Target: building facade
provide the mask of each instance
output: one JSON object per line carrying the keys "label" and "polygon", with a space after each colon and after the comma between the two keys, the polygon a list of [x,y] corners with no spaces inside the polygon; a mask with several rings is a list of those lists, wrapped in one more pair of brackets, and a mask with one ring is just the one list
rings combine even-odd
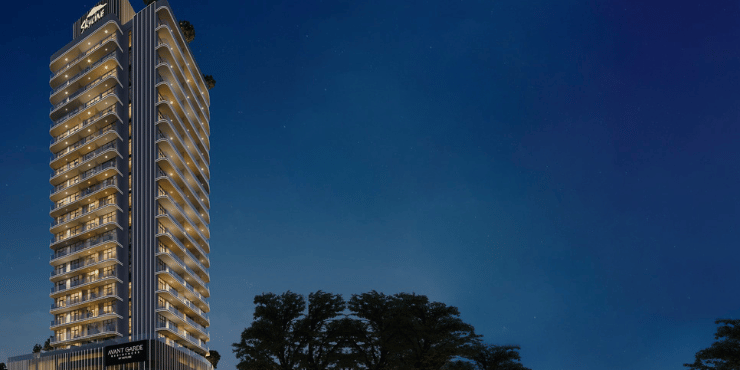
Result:
{"label": "building facade", "polygon": [[208,353],[209,328],[209,206],[210,96],[205,82],[168,2],[163,0],[153,2],[137,13],[127,0],[101,0],[73,24],[73,40],[51,56],[51,110],[51,218],[51,323],[53,354],[75,353],[76,349],[95,352],[110,344],[146,339],[201,357]]}

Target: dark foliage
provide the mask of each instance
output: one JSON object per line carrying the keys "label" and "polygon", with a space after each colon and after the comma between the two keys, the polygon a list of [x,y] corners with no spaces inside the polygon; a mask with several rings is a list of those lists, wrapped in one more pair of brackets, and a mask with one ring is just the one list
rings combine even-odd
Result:
{"label": "dark foliage", "polygon": [[715,324],[722,325],[717,328],[715,335],[716,342],[708,348],[701,350],[695,354],[695,362],[691,364],[684,364],[685,367],[697,370],[735,370],[740,369],[740,319],[721,319],[715,321]]}
{"label": "dark foliage", "polygon": [[43,347],[39,344],[35,344],[33,347],[32,351],[33,353],[37,353],[41,352],[42,348]]}
{"label": "dark foliage", "polygon": [[145,5],[146,6],[147,6],[152,3],[156,1],[154,0],[143,0],[143,1]]}
{"label": "dark foliage", "polygon": [[216,80],[214,79],[212,75],[205,75],[204,73],[203,77],[206,85],[209,90],[216,86]]}
{"label": "dark foliage", "polygon": [[5,363],[0,362],[0,370],[8,370],[8,369]]}
{"label": "dark foliage", "polygon": [[179,24],[180,29],[185,40],[185,41],[189,43],[193,41],[195,37],[195,33],[194,26],[188,21],[180,21]]}
{"label": "dark foliage", "polygon": [[218,351],[212,350],[211,350],[206,357],[206,359],[210,362],[214,369],[216,369],[219,362],[221,358],[221,356]]}
{"label": "dark foliage", "polygon": [[50,343],[53,337],[51,336],[48,338],[47,338],[43,345],[42,351],[49,351],[53,350],[53,348]]}
{"label": "dark foliage", "polygon": [[252,325],[243,331],[240,342],[232,345],[239,361],[237,368],[241,370],[263,369],[276,370],[338,370],[342,369],[383,370],[399,369],[418,370],[476,370],[475,362],[453,361],[462,357],[473,358],[474,348],[482,350],[480,361],[506,365],[510,367],[481,367],[480,370],[496,369],[525,370],[518,362],[519,357],[515,347],[484,346],[479,344],[479,336],[475,334],[472,326],[463,322],[457,309],[438,302],[430,302],[426,296],[406,293],[387,295],[374,291],[352,296],[347,305],[349,315],[343,315],[345,303],[341,296],[319,291],[309,295],[308,302],[299,294],[287,292],[279,296],[271,293],[255,297],[256,306]]}

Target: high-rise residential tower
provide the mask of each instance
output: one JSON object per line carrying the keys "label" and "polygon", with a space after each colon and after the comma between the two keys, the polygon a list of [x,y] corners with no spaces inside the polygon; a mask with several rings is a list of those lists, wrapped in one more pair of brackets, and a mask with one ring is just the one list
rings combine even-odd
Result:
{"label": "high-rise residential tower", "polygon": [[[167,347],[196,356],[207,354],[209,337],[209,206],[210,98],[208,88],[167,0],[154,1],[136,14],[127,0],[101,0],[74,23],[72,41],[52,55],[50,64],[51,108],[51,235],[51,323],[53,354],[67,354],[87,348],[98,348],[101,355],[105,345],[143,340],[157,343],[157,351]],[[68,362],[67,370],[76,368]]]}

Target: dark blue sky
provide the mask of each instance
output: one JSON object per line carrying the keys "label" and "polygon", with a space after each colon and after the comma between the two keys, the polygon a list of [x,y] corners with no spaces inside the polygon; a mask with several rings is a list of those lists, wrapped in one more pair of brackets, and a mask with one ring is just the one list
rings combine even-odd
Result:
{"label": "dark blue sky", "polygon": [[[375,289],[386,293],[415,292],[460,308],[463,318],[491,343],[522,345],[523,364],[534,369],[678,369],[712,341],[714,319],[740,316],[737,273],[740,169],[740,47],[739,3],[726,1],[670,3],[557,1],[170,1],[178,18],[195,24],[197,37],[191,45],[203,71],[218,80],[211,93],[212,131],[212,347],[225,355],[219,368],[234,369],[230,345],[251,321],[255,294],[291,290],[306,294],[319,289],[349,295]],[[48,57],[71,39],[71,26],[95,1],[15,2],[6,5],[0,28],[1,105],[0,178],[0,360],[29,351],[49,334],[49,171]]]}

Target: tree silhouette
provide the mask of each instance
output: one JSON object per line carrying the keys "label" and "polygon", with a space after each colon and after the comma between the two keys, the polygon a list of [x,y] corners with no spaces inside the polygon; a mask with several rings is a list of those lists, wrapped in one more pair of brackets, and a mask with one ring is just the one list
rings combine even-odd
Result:
{"label": "tree silhouette", "polygon": [[695,362],[692,364],[684,364],[685,367],[697,370],[733,370],[740,369],[740,319],[720,319],[715,321],[715,324],[722,324],[717,329],[715,336],[716,342],[712,344],[709,348],[703,349],[695,354]]}
{"label": "tree silhouette", "polygon": [[188,21],[179,21],[179,26],[185,40],[185,41],[189,43],[193,41],[195,37],[195,33],[194,26]]}
{"label": "tree silhouette", "polygon": [[206,85],[209,90],[216,86],[216,80],[214,79],[212,75],[205,75],[204,73],[203,77]]}
{"label": "tree silhouette", "polygon": [[53,348],[50,343],[53,337],[51,336],[47,338],[43,345],[42,351],[49,351],[53,350]]}
{"label": "tree silhouette", "polygon": [[35,344],[33,347],[32,352],[35,353],[40,353],[42,349],[42,346],[39,344]]}
{"label": "tree silhouette", "polygon": [[206,358],[211,364],[212,365],[214,369],[216,369],[219,361],[220,361],[221,357],[221,356],[218,351],[212,350],[210,350]]}

